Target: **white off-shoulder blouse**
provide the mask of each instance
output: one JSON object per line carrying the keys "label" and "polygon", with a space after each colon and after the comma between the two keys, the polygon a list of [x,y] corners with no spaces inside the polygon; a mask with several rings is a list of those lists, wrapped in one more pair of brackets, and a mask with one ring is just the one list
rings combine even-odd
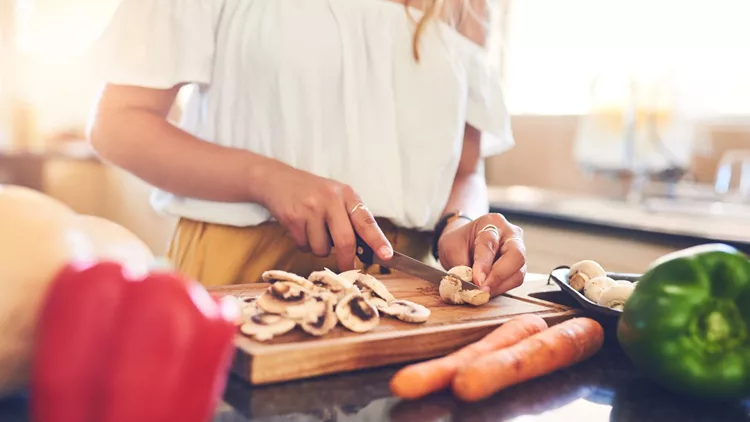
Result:
{"label": "white off-shoulder blouse", "polygon": [[[403,227],[429,230],[437,222],[450,194],[461,151],[465,122],[482,131],[481,149],[483,157],[503,152],[514,145],[498,73],[489,64],[485,50],[445,24],[435,25],[422,38],[419,64],[412,57],[413,20],[402,5],[384,0],[123,0],[98,42],[97,55],[103,79],[108,82],[165,89],[181,82],[195,83],[196,88],[186,107],[181,127],[201,139],[221,145],[243,148],[307,171],[351,185],[376,216],[384,217]],[[157,211],[202,221],[237,226],[255,225],[272,218],[266,209],[254,203],[223,203],[178,196],[156,189],[150,201]]]}

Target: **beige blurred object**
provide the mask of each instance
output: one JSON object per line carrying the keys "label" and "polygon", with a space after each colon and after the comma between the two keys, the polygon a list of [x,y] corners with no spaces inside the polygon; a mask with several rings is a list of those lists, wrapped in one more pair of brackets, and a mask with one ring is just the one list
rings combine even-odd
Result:
{"label": "beige blurred object", "polygon": [[0,231],[3,240],[0,244],[0,337],[0,397],[12,393],[23,387],[28,377],[29,361],[36,318],[47,284],[68,259],[89,256],[91,249],[84,235],[71,227],[73,212],[58,201],[25,188],[15,187],[0,187]]}
{"label": "beige blurred object", "polygon": [[12,393],[25,386],[29,375],[29,360],[33,350],[33,337],[39,311],[43,303],[45,293],[49,284],[64,265],[73,260],[88,260],[95,259],[119,262],[135,273],[145,272],[154,261],[153,256],[146,245],[135,235],[126,229],[112,222],[95,217],[77,214],[69,207],[57,200],[31,189],[15,186],[0,186],[0,231],[3,240],[0,244],[0,396]]}

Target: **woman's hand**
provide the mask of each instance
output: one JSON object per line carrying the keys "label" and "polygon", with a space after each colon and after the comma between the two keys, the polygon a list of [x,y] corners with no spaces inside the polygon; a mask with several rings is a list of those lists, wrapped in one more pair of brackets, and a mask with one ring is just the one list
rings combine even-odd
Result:
{"label": "woman's hand", "polygon": [[526,272],[525,247],[521,228],[512,224],[501,214],[491,213],[483,216],[471,222],[466,222],[460,219],[447,226],[438,242],[438,249],[441,265],[447,269],[460,265],[472,266],[475,284],[490,292],[492,296],[498,295],[522,285]]}
{"label": "woman's hand", "polygon": [[305,251],[310,251],[320,257],[328,256],[334,246],[337,262],[341,271],[355,269],[356,249],[355,231],[373,250],[383,260],[389,260],[393,254],[392,247],[369,210],[350,186],[278,163],[269,173],[267,191],[262,199],[262,203],[280,224],[284,226],[299,248]]}

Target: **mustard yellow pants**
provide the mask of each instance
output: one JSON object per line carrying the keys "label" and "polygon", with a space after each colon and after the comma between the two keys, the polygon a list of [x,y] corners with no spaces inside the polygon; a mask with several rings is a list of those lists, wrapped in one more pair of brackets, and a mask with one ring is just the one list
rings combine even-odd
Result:
{"label": "mustard yellow pants", "polygon": [[[306,277],[311,272],[328,268],[336,272],[340,271],[333,254],[324,258],[300,251],[285,229],[276,222],[267,222],[256,226],[246,227],[226,226],[186,219],[179,219],[169,246],[168,256],[177,270],[207,287],[259,282],[264,271],[269,270],[283,270]],[[437,265],[430,251],[431,233],[400,228],[386,220],[378,219],[378,224],[391,243],[395,250],[432,265]],[[376,266],[365,267],[357,260],[358,268],[373,274],[378,274],[388,272]]]}

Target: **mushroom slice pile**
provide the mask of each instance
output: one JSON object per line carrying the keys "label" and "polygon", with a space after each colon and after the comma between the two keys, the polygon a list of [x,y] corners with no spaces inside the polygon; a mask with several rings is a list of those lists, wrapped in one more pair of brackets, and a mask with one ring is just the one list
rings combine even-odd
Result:
{"label": "mushroom slice pile", "polygon": [[287,308],[304,304],[312,296],[311,292],[298,284],[292,282],[280,281],[271,285],[256,301],[257,307],[266,312],[276,314],[285,314]]}
{"label": "mushroom slice pile", "polygon": [[374,328],[379,324],[379,313],[376,307],[372,304],[365,300],[362,294],[357,292],[350,293],[337,303],[335,311],[338,318],[342,325],[352,331],[360,333],[368,332]]}
{"label": "mushroom slice pile", "polygon": [[296,322],[283,316],[264,312],[259,312],[254,315],[246,322],[240,326],[241,332],[254,338],[259,341],[264,341],[272,339],[275,336],[286,334],[296,327]]}
{"label": "mushroom slice pile", "polygon": [[442,299],[447,303],[456,305],[465,304],[469,304],[475,306],[480,306],[486,304],[490,298],[490,293],[478,289],[468,290],[463,290],[462,281],[470,282],[473,278],[472,268],[465,266],[459,266],[453,268],[449,271],[449,275],[444,277],[440,283],[439,292]]}
{"label": "mushroom slice pile", "polygon": [[263,272],[262,277],[263,281],[268,283],[273,284],[277,282],[289,282],[297,284],[303,287],[308,290],[314,290],[315,286],[311,281],[305,278],[289,272],[278,270],[271,270]]}
{"label": "mushroom slice pile", "polygon": [[426,322],[432,312],[422,305],[406,300],[395,300],[383,308],[378,307],[378,310],[384,314],[395,317],[400,320],[407,322],[417,323]]}

